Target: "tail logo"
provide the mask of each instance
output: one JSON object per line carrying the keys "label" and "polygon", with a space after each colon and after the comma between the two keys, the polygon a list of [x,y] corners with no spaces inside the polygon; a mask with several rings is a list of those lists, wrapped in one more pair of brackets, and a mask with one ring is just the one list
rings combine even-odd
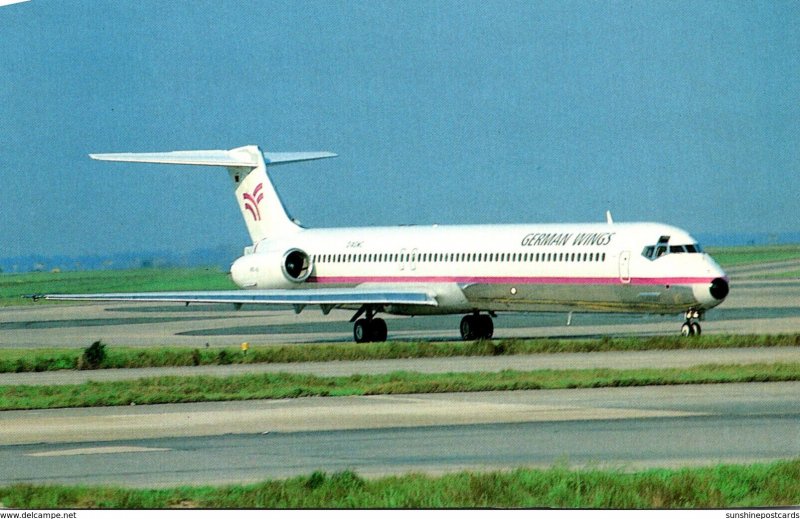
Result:
{"label": "tail logo", "polygon": [[259,206],[265,195],[261,192],[263,187],[263,183],[259,183],[255,188],[252,193],[246,192],[242,195],[245,209],[249,211],[255,221],[260,221],[261,219],[260,207]]}

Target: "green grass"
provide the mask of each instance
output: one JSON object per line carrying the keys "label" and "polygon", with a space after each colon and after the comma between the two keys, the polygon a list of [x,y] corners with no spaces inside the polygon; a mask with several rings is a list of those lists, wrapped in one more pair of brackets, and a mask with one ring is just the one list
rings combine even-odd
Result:
{"label": "green grass", "polygon": [[[127,347],[106,347],[106,357],[99,367],[105,369],[255,363],[322,362],[340,360],[362,360],[467,356],[487,356],[553,353],[695,349],[789,346],[800,346],[800,334],[780,335],[711,335],[689,338],[670,336],[588,339],[507,339],[492,341],[394,342],[363,344],[348,343],[273,345],[251,345],[246,356],[237,348],[214,348],[166,347],[139,348]],[[77,368],[82,351],[74,348],[55,349],[0,349],[0,372],[30,372]]]}
{"label": "green grass", "polygon": [[710,246],[707,250],[713,257],[723,268],[736,266],[749,265],[755,265],[772,262],[800,259],[800,245],[774,245],[772,246],[725,247],[714,248]]}
{"label": "green grass", "polygon": [[789,271],[767,274],[762,274],[756,277],[760,279],[793,279],[800,278],[800,270],[795,270],[793,271]]}
{"label": "green grass", "polygon": [[129,405],[292,398],[310,396],[341,396],[551,389],[751,382],[800,381],[800,363],[774,363],[741,365],[711,365],[687,368],[620,370],[610,369],[518,371],[507,370],[496,372],[428,374],[403,372],[385,374],[332,377],[284,373],[268,374],[252,374],[222,377],[203,376],[157,377],[125,381],[93,382],[71,385],[45,386],[0,386],[0,410],[40,409],[74,407],[118,406]]}
{"label": "green grass", "polygon": [[460,472],[438,476],[415,474],[366,480],[351,470],[330,474],[318,472],[309,475],[248,485],[187,487],[152,490],[110,487],[81,487],[17,485],[0,489],[0,502],[6,507],[25,509],[69,509],[100,508],[105,509],[230,508],[572,508],[615,509],[683,509],[785,507],[800,503],[800,459],[765,464],[733,465],[678,469],[657,469],[633,472],[618,470],[569,469],[561,467],[539,470],[522,468],[506,472]]}
{"label": "green grass", "polygon": [[235,289],[236,287],[227,274],[215,269],[193,268],[181,268],[159,269],[143,269],[50,273],[41,272],[21,274],[0,274],[0,306],[8,306],[33,303],[22,296],[33,294],[54,293],[87,293],[188,290],[214,290]]}

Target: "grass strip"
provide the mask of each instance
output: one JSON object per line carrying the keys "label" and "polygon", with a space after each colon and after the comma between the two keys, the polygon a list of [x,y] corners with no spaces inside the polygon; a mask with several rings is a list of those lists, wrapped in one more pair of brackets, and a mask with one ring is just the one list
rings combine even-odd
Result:
{"label": "grass strip", "polygon": [[58,386],[0,386],[0,410],[11,410],[130,405],[291,398],[310,396],[338,396],[553,389],[725,383],[792,381],[800,380],[800,363],[775,363],[740,365],[709,365],[690,368],[625,370],[606,369],[517,371],[507,370],[496,372],[429,374],[406,372],[384,374],[331,377],[286,373],[268,374],[252,374],[224,377],[200,376],[178,377],[157,377],[126,381],[98,382]]}
{"label": "grass strip", "polygon": [[[780,335],[710,335],[689,338],[669,336],[589,339],[507,339],[491,341],[413,342],[394,342],[363,344],[307,344],[251,346],[246,356],[237,348],[206,348],[168,347],[149,348],[107,347],[105,357],[98,367],[102,369],[264,363],[317,362],[340,360],[363,360],[468,356],[485,356],[613,351],[628,351],[733,348],[747,347],[800,346],[800,334]],[[79,368],[82,350],[62,348],[45,350],[15,349],[0,349],[0,372],[36,372]]]}
{"label": "grass strip", "polygon": [[29,509],[58,509],[91,508],[117,509],[214,508],[571,508],[622,509],[677,509],[755,507],[784,507],[800,503],[800,459],[763,464],[739,465],[721,465],[700,468],[660,469],[632,472],[555,467],[545,470],[521,469],[505,472],[461,472],[439,476],[414,474],[376,479],[366,479],[351,471],[328,474],[321,472],[279,481],[267,481],[257,484],[214,487],[184,487],[154,490],[107,487],[85,487],[17,485],[0,489],[0,502],[6,507]]}
{"label": "grass strip", "polygon": [[723,268],[748,265],[756,265],[773,262],[800,259],[800,245],[794,244],[789,245],[751,246],[725,247],[708,247],[706,250]]}
{"label": "grass strip", "polygon": [[768,274],[763,274],[755,277],[759,279],[793,279],[800,278],[800,270],[793,270],[795,271],[790,271]]}

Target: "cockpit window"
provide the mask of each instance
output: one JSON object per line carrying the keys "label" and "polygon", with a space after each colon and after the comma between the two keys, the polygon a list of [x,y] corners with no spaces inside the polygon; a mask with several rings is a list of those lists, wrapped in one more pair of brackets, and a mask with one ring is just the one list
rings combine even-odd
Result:
{"label": "cockpit window", "polygon": [[642,256],[652,261],[665,255],[679,253],[702,253],[702,249],[699,244],[672,245],[668,245],[669,236],[662,236],[656,245],[646,245],[642,251]]}

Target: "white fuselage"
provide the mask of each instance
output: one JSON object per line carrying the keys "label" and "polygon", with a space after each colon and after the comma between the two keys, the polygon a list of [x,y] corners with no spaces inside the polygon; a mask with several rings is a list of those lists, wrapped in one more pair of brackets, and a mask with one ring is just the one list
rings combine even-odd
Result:
{"label": "white fuselage", "polygon": [[[380,227],[328,229],[304,229],[279,238],[264,239],[231,266],[232,279],[241,287],[253,289],[343,287],[411,287],[431,293],[438,300],[438,306],[393,305],[384,309],[387,313],[412,314],[484,311],[564,311],[673,313],[715,307],[727,296],[727,278],[722,270],[684,230],[657,223],[548,224]],[[279,269],[288,251],[299,250],[308,257],[308,271],[301,281],[289,279]]]}

